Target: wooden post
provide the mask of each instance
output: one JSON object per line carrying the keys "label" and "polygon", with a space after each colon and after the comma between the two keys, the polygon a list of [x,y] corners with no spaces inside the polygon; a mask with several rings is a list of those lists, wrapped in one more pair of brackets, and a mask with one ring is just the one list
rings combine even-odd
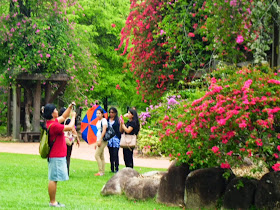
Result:
{"label": "wooden post", "polygon": [[11,110],[12,108],[11,104],[12,96],[12,90],[10,86],[8,89],[8,104],[7,119],[7,136],[11,136],[11,128],[12,114]]}
{"label": "wooden post", "polygon": [[40,131],[40,117],[41,95],[41,82],[42,81],[38,80],[36,86],[34,97],[33,106],[34,109],[33,114],[33,131],[38,132]]}
{"label": "wooden post", "polygon": [[51,96],[51,86],[49,81],[47,81],[45,87],[45,104],[49,103]]}
{"label": "wooden post", "polygon": [[13,127],[12,136],[14,140],[19,140],[20,126],[20,115],[21,93],[21,88],[18,86],[13,86]]}

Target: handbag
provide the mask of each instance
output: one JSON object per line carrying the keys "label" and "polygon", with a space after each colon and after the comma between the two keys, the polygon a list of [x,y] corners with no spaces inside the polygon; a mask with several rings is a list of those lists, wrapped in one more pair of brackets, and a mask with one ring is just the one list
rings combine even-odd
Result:
{"label": "handbag", "polygon": [[[104,141],[108,141],[109,140],[113,137],[115,136],[115,131],[111,125],[110,124],[109,122],[108,124],[108,128],[107,126],[106,132],[103,138]],[[102,120],[101,123],[101,130],[103,130],[102,127]]]}
{"label": "handbag", "polygon": [[[74,135],[73,135],[72,131],[64,131],[65,141],[68,146],[70,146],[74,143],[75,139]],[[65,119],[64,124],[65,126],[66,121]]]}
{"label": "handbag", "polygon": [[74,143],[75,139],[75,138],[72,133],[72,131],[66,131],[64,132],[65,140],[67,145],[70,146]]}
{"label": "handbag", "polygon": [[132,149],[130,148],[135,148],[136,144],[136,139],[137,139],[135,134],[133,135],[129,135],[124,133],[121,135],[120,146],[122,148],[127,148]]}

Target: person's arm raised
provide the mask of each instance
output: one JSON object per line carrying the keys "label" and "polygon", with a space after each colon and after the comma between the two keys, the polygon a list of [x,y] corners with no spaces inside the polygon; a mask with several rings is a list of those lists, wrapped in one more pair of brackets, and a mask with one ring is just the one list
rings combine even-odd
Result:
{"label": "person's arm raised", "polygon": [[69,116],[70,112],[71,112],[73,107],[75,104],[75,102],[72,102],[64,112],[62,115],[57,118],[58,122],[61,123],[65,121]]}
{"label": "person's arm raised", "polygon": [[69,124],[64,126],[64,131],[71,131],[74,127],[75,126],[75,122],[76,112],[73,111],[71,114],[71,120]]}

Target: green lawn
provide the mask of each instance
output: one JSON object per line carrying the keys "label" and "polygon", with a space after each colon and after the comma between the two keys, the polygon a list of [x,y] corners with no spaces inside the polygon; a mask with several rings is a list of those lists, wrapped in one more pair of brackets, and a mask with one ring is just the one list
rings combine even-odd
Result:
{"label": "green lawn", "polygon": [[[47,162],[45,159],[41,159],[38,155],[26,155],[18,154],[0,153],[0,209],[41,209],[48,208],[48,204],[49,200],[47,188],[48,182],[48,175]],[[128,200],[124,195],[118,196],[102,196],[100,192],[104,184],[110,179],[113,174],[109,173],[109,164],[106,164],[106,174],[102,177],[95,177],[93,174],[97,172],[97,163],[92,161],[73,159],[71,160],[70,177],[69,181],[62,182],[58,182],[57,196],[57,200],[65,204],[67,209],[119,209],[123,210],[128,209],[152,209],[179,209],[181,208],[168,207],[162,204],[156,203],[155,199],[151,199],[146,201]],[[159,170],[157,169],[134,167],[138,172],[143,173],[148,171]]]}

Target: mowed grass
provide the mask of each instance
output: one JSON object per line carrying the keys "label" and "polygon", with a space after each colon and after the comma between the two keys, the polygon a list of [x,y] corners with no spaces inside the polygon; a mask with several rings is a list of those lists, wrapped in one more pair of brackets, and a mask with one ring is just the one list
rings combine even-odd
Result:
{"label": "mowed grass", "polygon": [[[47,188],[48,184],[48,173],[47,160],[37,155],[30,155],[3,153],[0,153],[0,209],[48,209],[49,198]],[[103,186],[114,174],[109,173],[110,169],[109,164],[106,164],[105,176],[101,177],[95,177],[94,175],[97,171],[97,163],[92,161],[73,159],[71,160],[70,175],[70,181],[58,182],[57,194],[56,195],[57,200],[66,205],[66,209],[118,209],[122,210],[129,209],[153,209],[181,209],[174,207],[169,207],[162,204],[156,203],[155,199],[150,199],[145,201],[129,200],[123,195],[102,196],[100,192]],[[149,171],[160,170],[158,169],[134,167],[138,172],[143,173]],[[124,165],[119,168],[122,169]]]}

